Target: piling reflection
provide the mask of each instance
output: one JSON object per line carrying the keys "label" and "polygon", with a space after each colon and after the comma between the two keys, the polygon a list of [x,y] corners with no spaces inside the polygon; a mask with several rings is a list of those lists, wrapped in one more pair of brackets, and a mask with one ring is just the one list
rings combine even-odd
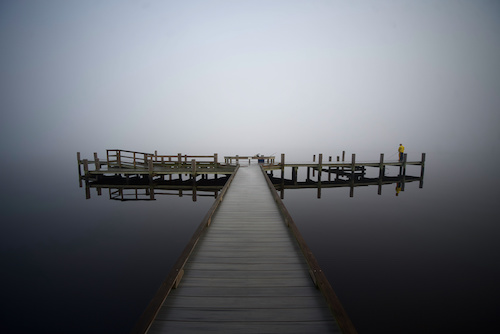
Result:
{"label": "piling reflection", "polygon": [[[378,188],[378,195],[382,195],[382,185],[395,184],[395,195],[398,196],[405,190],[405,184],[411,182],[419,182],[419,188],[423,187],[424,174],[422,170],[419,176],[415,176],[407,175],[406,170],[399,169],[398,174],[391,176],[386,174],[385,167],[377,177],[367,177],[367,168],[363,166],[357,166],[353,169],[349,167],[324,168],[320,169],[316,167],[305,167],[307,171],[302,181],[298,177],[299,172],[297,167],[292,167],[291,173],[287,173],[286,168],[283,172],[279,172],[280,176],[275,177],[272,171],[268,171],[267,175],[270,179],[278,192],[280,192],[282,200],[284,197],[285,189],[306,189],[317,188],[317,198],[321,198],[321,191],[323,188],[350,187],[350,197],[354,197],[354,188],[358,187],[375,186]],[[286,174],[291,174],[291,178],[285,178]]]}
{"label": "piling reflection", "polygon": [[94,188],[98,196],[102,195],[103,189],[107,190],[110,200],[129,201],[148,201],[155,200],[160,196],[168,196],[191,197],[194,202],[199,197],[207,196],[216,198],[226,182],[229,176],[220,176],[209,179],[207,175],[203,175],[199,179],[191,178],[186,180],[182,180],[182,174],[178,175],[170,175],[170,180],[162,177],[151,180],[147,177],[137,176],[124,176],[120,175],[110,176],[102,176],[98,178],[85,180],[85,192],[87,200],[91,198],[91,189]]}

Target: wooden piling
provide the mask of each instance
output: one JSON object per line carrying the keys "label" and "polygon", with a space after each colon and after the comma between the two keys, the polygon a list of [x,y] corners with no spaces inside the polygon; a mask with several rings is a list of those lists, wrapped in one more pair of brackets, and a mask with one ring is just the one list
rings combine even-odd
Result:
{"label": "wooden piling", "polygon": [[421,164],[421,170],[420,177],[419,188],[422,188],[423,186],[423,179],[424,175],[425,163],[426,153],[422,153]]}
{"label": "wooden piling", "polygon": [[324,155],[320,154],[318,156],[318,182],[321,182],[322,170],[322,164],[323,156]]}
{"label": "wooden piling", "polygon": [[384,163],[383,165],[384,159],[384,155],[382,152],[380,155],[379,172],[378,189],[378,195],[381,195],[382,185],[382,179],[384,175]]}
{"label": "wooden piling", "polygon": [[284,197],[284,177],[285,159],[285,155],[283,152],[281,155],[281,199],[285,198]]}
{"label": "wooden piling", "polygon": [[152,159],[150,160],[145,160],[145,164],[146,162],[148,167],[149,178],[150,184],[153,180],[153,161]]}
{"label": "wooden piling", "polygon": [[191,161],[191,171],[192,169],[191,174],[193,179],[196,179],[196,161],[197,160],[193,159]]}
{"label": "wooden piling", "polygon": [[88,165],[88,160],[86,159],[84,159],[83,162],[84,176],[87,181],[88,177],[88,170],[89,172]]}
{"label": "wooden piling", "polygon": [[100,165],[98,155],[95,151],[94,153],[94,158],[95,170],[98,171],[100,170]]}
{"label": "wooden piling", "polygon": [[352,156],[351,165],[351,180],[350,193],[350,197],[353,197],[354,184],[355,176],[355,155],[353,152]]}
{"label": "wooden piling", "polygon": [[82,177],[81,170],[81,159],[80,161],[81,157],[80,152],[77,152],[77,159],[78,167],[79,183],[79,187],[82,187],[82,180],[81,175]]}
{"label": "wooden piling", "polygon": [[297,185],[297,173],[298,167],[292,167],[292,181],[294,185]]}

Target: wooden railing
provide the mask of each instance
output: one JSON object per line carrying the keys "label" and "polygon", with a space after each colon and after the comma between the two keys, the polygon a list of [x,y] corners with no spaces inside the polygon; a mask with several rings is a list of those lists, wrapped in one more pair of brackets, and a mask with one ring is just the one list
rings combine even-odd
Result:
{"label": "wooden railing", "polygon": [[107,163],[109,167],[128,168],[137,168],[139,167],[148,168],[151,161],[154,166],[174,166],[178,167],[183,166],[187,167],[191,166],[194,160],[198,166],[204,167],[202,166],[218,167],[218,154],[210,155],[184,155],[180,153],[176,155],[158,155],[156,150],[155,153],[149,153],[115,149],[109,149],[107,152]]}

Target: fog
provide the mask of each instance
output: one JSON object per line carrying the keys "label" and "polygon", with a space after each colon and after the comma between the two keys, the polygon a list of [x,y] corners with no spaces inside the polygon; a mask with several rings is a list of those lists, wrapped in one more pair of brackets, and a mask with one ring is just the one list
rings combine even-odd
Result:
{"label": "fog", "polygon": [[167,154],[264,154],[297,152],[335,154],[342,150],[358,152],[394,153],[401,142],[410,153],[470,150],[499,143],[500,60],[500,4],[495,1],[367,1],[363,2],[319,1],[51,1],[3,1],[0,5],[1,132],[3,156],[25,157],[26,153],[66,155],[81,151],[84,157],[111,147]]}

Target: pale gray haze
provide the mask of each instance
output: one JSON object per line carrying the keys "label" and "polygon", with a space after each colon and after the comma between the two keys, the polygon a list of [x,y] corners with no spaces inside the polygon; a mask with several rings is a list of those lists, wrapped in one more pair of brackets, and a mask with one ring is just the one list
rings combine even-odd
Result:
{"label": "pale gray haze", "polygon": [[456,151],[483,148],[498,150],[500,117],[500,3],[495,1],[99,1],[3,1],[0,5],[0,87],[2,158],[25,156],[29,153],[61,155],[74,160],[77,150],[85,157],[110,147],[166,154],[260,154],[285,153],[296,155],[320,153],[335,154],[342,150],[366,156],[379,153],[394,154],[401,141],[410,153]]}

